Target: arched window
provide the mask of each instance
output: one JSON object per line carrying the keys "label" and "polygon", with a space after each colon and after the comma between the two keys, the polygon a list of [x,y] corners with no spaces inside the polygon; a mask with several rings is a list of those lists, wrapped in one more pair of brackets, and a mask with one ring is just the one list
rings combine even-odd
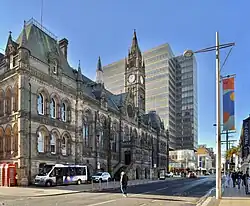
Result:
{"label": "arched window", "polygon": [[67,136],[66,142],[67,146],[66,144],[67,151],[67,155],[71,155],[71,139],[68,137]]}
{"label": "arched window", "polygon": [[14,152],[18,152],[18,128],[16,123],[13,127],[13,141],[12,145],[13,149]]}
{"label": "arched window", "polygon": [[111,143],[111,148],[112,152],[116,152],[117,150],[117,134],[115,131],[113,134],[113,139]]}
{"label": "arched window", "polygon": [[87,121],[83,123],[83,141],[85,146],[88,147],[89,145],[89,125]]}
{"label": "arched window", "polygon": [[4,114],[4,91],[2,90],[0,90],[0,116],[3,116]]}
{"label": "arched window", "polygon": [[3,128],[0,127],[0,153],[1,155],[4,151],[4,144],[3,146],[4,142],[3,140],[4,138],[4,133]]}
{"label": "arched window", "polygon": [[67,155],[66,143],[66,139],[64,135],[62,138],[61,145],[61,151],[62,155]]}
{"label": "arched window", "polygon": [[16,84],[13,90],[13,111],[16,112],[18,111],[18,84]]}
{"label": "arched window", "polygon": [[11,152],[11,128],[12,127],[8,126],[5,131],[5,140],[6,148],[6,152]]}
{"label": "arched window", "polygon": [[51,98],[50,109],[50,114],[51,118],[54,118],[55,120],[56,116],[56,103],[54,99],[55,98]]}
{"label": "arched window", "polygon": [[123,141],[125,142],[130,140],[129,128],[127,127],[125,127],[124,132],[124,136]]}
{"label": "arched window", "polygon": [[45,133],[43,131],[39,131],[38,134],[37,144],[37,148],[39,153],[43,153],[44,151],[44,147],[45,137]]}
{"label": "arched window", "polygon": [[53,133],[52,133],[50,137],[50,150],[51,154],[56,154],[56,145],[57,135]]}
{"label": "arched window", "polygon": [[11,114],[11,89],[9,88],[8,87],[6,91],[5,106],[6,110],[6,114]]}
{"label": "arched window", "polygon": [[104,132],[103,127],[101,131],[100,130],[100,135],[99,140],[100,138],[99,142],[100,140],[100,148],[104,148]]}
{"label": "arched window", "polygon": [[42,94],[41,93],[38,95],[37,102],[37,108],[38,114],[43,115],[44,115],[44,98]]}
{"label": "arched window", "polygon": [[62,121],[66,122],[67,121],[66,114],[66,104],[64,103],[62,103],[61,110],[61,117]]}

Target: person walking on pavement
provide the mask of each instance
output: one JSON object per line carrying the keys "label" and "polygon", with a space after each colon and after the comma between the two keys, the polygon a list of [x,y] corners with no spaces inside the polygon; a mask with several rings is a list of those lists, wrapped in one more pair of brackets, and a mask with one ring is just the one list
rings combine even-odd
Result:
{"label": "person walking on pavement", "polygon": [[231,174],[229,173],[227,173],[226,178],[226,187],[230,187],[231,179]]}
{"label": "person walking on pavement", "polygon": [[124,197],[127,197],[127,191],[128,177],[125,172],[121,172],[120,184],[121,186],[121,192],[122,192]]}
{"label": "person walking on pavement", "polygon": [[247,194],[249,193],[248,189],[249,190],[248,184],[249,186],[248,182],[249,176],[249,168],[247,168],[247,170],[245,174],[243,176],[243,180],[245,188],[246,195]]}
{"label": "person walking on pavement", "polygon": [[239,190],[240,188],[241,182],[243,174],[241,171],[239,171],[237,177],[238,181],[237,179],[238,187]]}
{"label": "person walking on pavement", "polygon": [[233,183],[233,184],[234,189],[236,185],[237,175],[235,171],[234,170],[231,176]]}

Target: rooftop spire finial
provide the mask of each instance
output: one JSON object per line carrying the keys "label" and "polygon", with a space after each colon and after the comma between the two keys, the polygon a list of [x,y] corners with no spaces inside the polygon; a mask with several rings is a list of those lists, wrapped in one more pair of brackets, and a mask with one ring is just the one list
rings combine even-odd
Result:
{"label": "rooftop spire finial", "polygon": [[77,79],[77,81],[80,81],[78,82],[83,81],[81,69],[80,61],[79,59],[78,66]]}
{"label": "rooftop spire finial", "polygon": [[26,22],[24,19],[24,23],[23,30],[22,38],[21,42],[20,47],[25,47],[27,41],[26,30]]}
{"label": "rooftop spire finial", "polygon": [[103,71],[102,68],[101,60],[100,56],[98,57],[97,70],[102,71]]}
{"label": "rooftop spire finial", "polygon": [[78,72],[79,70],[80,68],[81,70],[80,61],[79,59],[78,66]]}

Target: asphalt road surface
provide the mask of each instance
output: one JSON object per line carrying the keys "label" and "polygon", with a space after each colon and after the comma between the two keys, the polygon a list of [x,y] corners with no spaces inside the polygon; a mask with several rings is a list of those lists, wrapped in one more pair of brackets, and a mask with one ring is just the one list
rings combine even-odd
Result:
{"label": "asphalt road surface", "polygon": [[91,193],[83,193],[43,197],[34,197],[30,198],[10,197],[6,198],[4,197],[0,197],[0,205],[11,206],[74,206],[78,205],[87,206],[117,206],[115,205],[124,206],[158,206],[162,205],[175,206],[192,206],[196,205],[196,202],[212,188],[215,186],[215,177],[204,177],[206,178],[189,179],[179,180],[165,181],[154,183],[142,185],[133,186],[128,189],[128,197],[123,197],[119,190],[107,192]]}

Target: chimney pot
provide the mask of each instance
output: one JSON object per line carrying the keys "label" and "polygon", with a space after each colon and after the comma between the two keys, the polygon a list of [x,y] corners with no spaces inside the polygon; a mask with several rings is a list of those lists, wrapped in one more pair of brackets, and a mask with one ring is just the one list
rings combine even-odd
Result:
{"label": "chimney pot", "polygon": [[59,43],[60,50],[61,50],[66,60],[67,60],[67,56],[68,44],[68,40],[65,38],[64,38],[60,40]]}

